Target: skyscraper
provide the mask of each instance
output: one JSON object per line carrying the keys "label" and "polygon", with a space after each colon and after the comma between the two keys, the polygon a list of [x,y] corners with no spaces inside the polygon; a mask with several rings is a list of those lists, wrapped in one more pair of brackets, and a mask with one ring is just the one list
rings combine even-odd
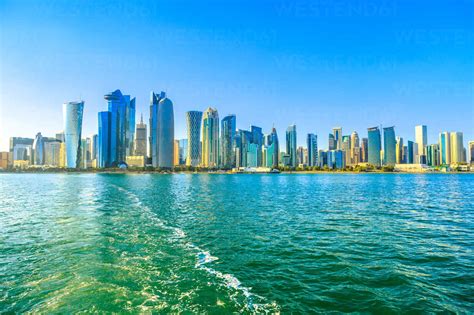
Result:
{"label": "skyscraper", "polygon": [[105,95],[104,98],[107,102],[108,106],[108,111],[111,112],[111,121],[110,119],[111,127],[111,136],[110,140],[111,160],[112,164],[124,163],[127,156],[133,155],[133,145],[135,129],[135,98],[130,99],[130,95],[123,95],[120,90],[115,90],[115,91]]}
{"label": "skyscraper", "polygon": [[233,167],[235,162],[234,145],[234,141],[236,130],[236,115],[228,115],[222,119],[221,124],[221,167],[226,168],[224,169],[229,169]]}
{"label": "skyscraper", "polygon": [[97,160],[98,156],[98,134],[94,134],[90,136],[91,141],[90,145],[91,159],[92,161]]}
{"label": "skyscraper", "polygon": [[57,167],[59,166],[61,141],[58,140],[54,138],[44,138],[44,165],[53,166],[53,167]]}
{"label": "skyscraper", "polygon": [[295,167],[297,166],[297,138],[296,125],[291,125],[287,128],[286,135],[286,153],[288,154],[290,159],[289,164],[290,166]]}
{"label": "skyscraper", "polygon": [[150,97],[150,154],[153,166],[163,168],[172,168],[174,159],[174,115],[173,104],[171,100],[167,98],[165,93],[155,94],[152,90]]}
{"label": "skyscraper", "polygon": [[450,133],[451,139],[450,143],[451,147],[451,164],[455,164],[464,162],[465,161],[464,156],[463,137],[463,133],[461,132],[452,132]]}
{"label": "skyscraper", "polygon": [[384,129],[383,127],[384,137],[384,164],[387,165],[395,165],[396,163],[396,143],[394,127],[385,127]]}
{"label": "skyscraper", "polygon": [[396,137],[396,163],[399,164],[403,163],[403,138],[399,137]]}
{"label": "skyscraper", "polygon": [[41,132],[37,133],[37,134],[33,143],[33,155],[34,153],[33,164],[36,165],[44,165],[44,137],[43,139]]}
{"label": "skyscraper", "polygon": [[111,121],[112,117],[112,113],[109,111],[98,112],[98,148],[97,167],[102,168],[112,167],[112,162],[111,143],[112,133],[111,131],[112,125]]}
{"label": "skyscraper", "polygon": [[421,164],[426,164],[426,148],[428,140],[427,139],[427,126],[425,125],[419,125],[415,127],[415,141],[417,145],[417,148],[418,156],[416,159],[417,162]]}
{"label": "skyscraper", "polygon": [[84,102],[82,101],[80,102],[72,102],[64,103],[63,106],[64,134],[66,155],[66,168],[79,168],[81,160],[81,145],[82,125]]}
{"label": "skyscraper", "polygon": [[137,156],[146,156],[147,154],[147,125],[144,123],[143,118],[143,113],[141,116],[140,123],[136,125],[135,142],[134,155]]}
{"label": "skyscraper", "polygon": [[158,150],[159,152],[158,143],[158,116],[159,102],[166,97],[165,91],[160,93],[161,94],[156,94],[152,91],[150,94],[150,111],[149,126],[150,130],[149,139],[149,151],[150,151],[149,155],[151,159],[153,167],[158,167]]}
{"label": "skyscraper", "polygon": [[335,127],[333,128],[333,132],[336,148],[337,150],[341,150],[342,148],[342,128],[340,127]]}
{"label": "skyscraper", "polygon": [[353,131],[351,135],[350,142],[351,140],[351,159],[352,163],[357,165],[358,164],[361,162],[361,155],[360,142],[358,134],[356,131]]}
{"label": "skyscraper", "polygon": [[203,167],[214,168],[218,167],[219,163],[219,118],[217,110],[210,107],[203,113],[202,126],[202,160],[201,162]]}
{"label": "skyscraper", "polygon": [[195,167],[200,165],[200,155],[201,149],[200,136],[201,132],[202,112],[198,111],[186,111],[187,136],[187,141],[188,139],[187,148],[186,165]]}
{"label": "skyscraper", "polygon": [[378,127],[370,127],[372,128],[368,128],[368,163],[373,165],[376,166],[380,166],[381,164],[380,154],[381,148],[381,138],[380,131]]}
{"label": "skyscraper", "polygon": [[363,163],[367,163],[368,161],[368,138],[362,138],[361,145],[361,162]]}
{"label": "skyscraper", "polygon": [[440,165],[439,160],[439,155],[440,157],[439,150],[439,145],[437,144],[431,144],[426,147],[427,165],[432,166],[436,166]]}
{"label": "skyscraper", "polygon": [[449,165],[451,162],[451,144],[450,133],[448,132],[443,132],[439,134],[439,139],[440,159],[440,164],[443,165]]}
{"label": "skyscraper", "polygon": [[336,148],[336,144],[334,136],[331,132],[328,136],[328,150],[335,150]]}
{"label": "skyscraper", "polygon": [[157,166],[161,168],[172,168],[174,164],[174,115],[173,104],[171,100],[165,97],[166,98],[161,99],[159,103],[157,123],[158,147],[158,160]]}
{"label": "skyscraper", "polygon": [[309,166],[313,167],[318,165],[318,153],[317,136],[311,133],[307,135],[307,141],[308,161],[308,166]]}
{"label": "skyscraper", "polygon": [[262,129],[263,128],[252,125],[250,126],[251,140],[250,138],[251,143],[253,143],[257,145],[257,166],[261,166],[262,164],[262,148],[264,139]]}
{"label": "skyscraper", "polygon": [[406,162],[408,164],[414,164],[415,162],[415,143],[409,140],[407,142]]}
{"label": "skyscraper", "polygon": [[474,164],[474,141],[469,141],[468,145],[469,155],[469,162],[471,165]]}

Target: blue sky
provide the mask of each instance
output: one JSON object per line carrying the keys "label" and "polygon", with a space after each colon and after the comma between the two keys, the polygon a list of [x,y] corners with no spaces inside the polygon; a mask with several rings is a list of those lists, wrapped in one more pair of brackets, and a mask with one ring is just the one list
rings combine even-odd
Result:
{"label": "blue sky", "polygon": [[318,133],[320,147],[327,148],[327,136],[333,126],[342,126],[344,135],[356,130],[362,138],[367,135],[366,128],[376,125],[395,125],[397,135],[414,140],[414,125],[427,124],[430,144],[436,142],[439,131],[463,131],[465,142],[474,138],[474,1],[277,1],[168,1],[44,1],[0,0],[0,150],[7,150],[9,136],[33,137],[39,131],[50,137],[62,129],[61,103],[81,99],[85,101],[83,134],[97,133],[97,112],[107,108],[103,95],[118,88],[137,98],[137,121],[141,112],[148,118],[149,92],[165,90],[174,103],[176,135],[179,139],[185,137],[185,111],[215,106],[221,117],[230,113],[236,114],[238,128],[246,128],[253,123],[268,132],[275,125],[282,140],[288,125],[296,123],[298,132],[298,142],[303,145],[307,132]]}

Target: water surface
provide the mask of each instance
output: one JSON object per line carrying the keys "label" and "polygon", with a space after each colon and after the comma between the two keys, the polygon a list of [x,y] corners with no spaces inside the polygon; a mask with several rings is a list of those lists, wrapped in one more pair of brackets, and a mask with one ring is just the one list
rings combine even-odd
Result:
{"label": "water surface", "polygon": [[469,313],[474,310],[474,175],[342,174],[292,175],[190,175],[25,174],[0,174],[0,312],[135,312],[176,312],[185,311],[205,313],[241,312],[349,312],[356,311],[381,313],[416,312],[448,312]]}

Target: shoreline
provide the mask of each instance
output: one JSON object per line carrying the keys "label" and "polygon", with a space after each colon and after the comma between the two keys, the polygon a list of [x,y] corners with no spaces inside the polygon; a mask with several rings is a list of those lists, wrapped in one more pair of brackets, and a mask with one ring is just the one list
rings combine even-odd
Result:
{"label": "shoreline", "polygon": [[29,170],[14,171],[10,170],[1,170],[0,175],[3,174],[106,174],[135,175],[178,175],[182,174],[193,175],[204,175],[202,174],[211,175],[329,175],[327,174],[336,175],[345,175],[388,174],[392,174],[396,175],[401,174],[432,175],[444,174],[448,175],[467,174],[474,174],[474,171],[458,172],[404,172],[396,171],[392,172],[382,171],[368,171],[363,172],[353,171],[283,171],[279,173],[259,172],[249,172],[235,173],[223,171],[210,172],[206,171],[157,171],[135,170],[106,170],[102,171],[92,170],[66,170],[60,171],[56,170],[52,171],[44,170],[33,171]]}

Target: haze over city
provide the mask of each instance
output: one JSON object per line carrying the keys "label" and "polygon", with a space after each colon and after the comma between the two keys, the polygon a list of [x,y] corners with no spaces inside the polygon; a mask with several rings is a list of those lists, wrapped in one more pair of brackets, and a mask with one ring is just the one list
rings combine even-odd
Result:
{"label": "haze over city", "polygon": [[268,133],[274,124],[281,135],[294,122],[298,128],[298,144],[304,145],[306,133],[317,133],[321,149],[327,147],[327,135],[334,126],[341,126],[347,135],[354,130],[365,136],[367,127],[395,125],[397,134],[407,139],[414,139],[414,125],[428,125],[428,143],[436,142],[440,131],[463,131],[465,144],[474,138],[473,59],[473,3],[468,1],[456,6],[429,2],[390,1],[384,3],[361,1],[332,4],[307,1],[264,3],[241,2],[209,3],[141,1],[132,5],[127,2],[92,2],[59,1],[45,4],[25,1],[1,1],[0,8],[1,46],[0,67],[1,84],[0,113],[0,150],[8,150],[8,139],[13,136],[33,137],[38,131],[49,137],[62,130],[62,104],[68,101],[85,100],[83,135],[97,134],[97,112],[106,109],[105,94],[118,89],[136,98],[137,118],[142,114],[148,119],[150,90],[163,90],[173,99],[175,115],[175,135],[177,139],[186,137],[185,111],[204,110],[209,106],[217,108],[222,117],[231,113],[236,115],[239,129],[256,124]]}

